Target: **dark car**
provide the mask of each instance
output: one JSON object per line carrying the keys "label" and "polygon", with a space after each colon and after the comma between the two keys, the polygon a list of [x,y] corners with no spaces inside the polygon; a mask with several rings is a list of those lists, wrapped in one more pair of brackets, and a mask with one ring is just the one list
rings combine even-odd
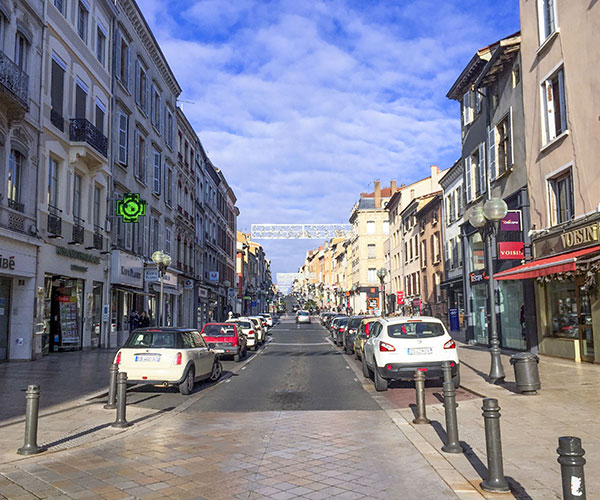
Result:
{"label": "dark car", "polygon": [[335,334],[337,326],[337,325],[341,319],[347,317],[343,315],[337,315],[331,319],[328,323],[328,329],[332,338],[335,342]]}
{"label": "dark car", "polygon": [[341,318],[337,322],[336,327],[334,331],[334,343],[339,346],[342,346],[344,334],[348,324],[350,318],[346,316]]}
{"label": "dark car", "polygon": [[350,318],[342,340],[342,344],[344,352],[351,355],[354,351],[354,340],[363,319],[369,317],[365,315],[358,315],[356,316],[351,316]]}
{"label": "dark car", "polygon": [[212,351],[223,356],[232,356],[235,362],[239,362],[241,358],[245,357],[247,353],[247,340],[245,336],[235,323],[208,323],[202,328],[201,335]]}

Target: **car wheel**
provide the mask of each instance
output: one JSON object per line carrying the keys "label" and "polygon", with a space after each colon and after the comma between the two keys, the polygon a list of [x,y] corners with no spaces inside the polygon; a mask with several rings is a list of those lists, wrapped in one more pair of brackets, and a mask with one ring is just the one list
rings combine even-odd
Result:
{"label": "car wheel", "polygon": [[218,381],[222,374],[222,366],[220,361],[215,359],[209,379],[212,382]]}
{"label": "car wheel", "polygon": [[363,356],[362,359],[362,367],[363,375],[364,377],[369,379],[372,377],[372,373],[367,364],[365,356]]}
{"label": "car wheel", "polygon": [[179,384],[179,392],[183,395],[189,395],[192,391],[194,386],[195,380],[195,371],[193,365],[188,371],[185,378],[181,384]]}
{"label": "car wheel", "polygon": [[388,387],[388,381],[382,377],[380,375],[378,370],[376,366],[375,365],[374,374],[374,382],[376,391],[380,392],[387,391]]}
{"label": "car wheel", "polygon": [[240,362],[241,357],[240,354],[235,354],[233,358],[234,362]]}

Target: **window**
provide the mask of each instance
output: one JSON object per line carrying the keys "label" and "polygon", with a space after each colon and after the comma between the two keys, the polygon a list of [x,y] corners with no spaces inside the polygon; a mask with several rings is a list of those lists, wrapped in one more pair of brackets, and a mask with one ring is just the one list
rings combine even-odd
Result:
{"label": "window", "polygon": [[148,114],[149,87],[149,83],[146,69],[142,62],[138,59],[136,59],[136,102],[145,113]]}
{"label": "window", "polygon": [[366,231],[367,235],[374,235],[375,233],[375,221],[367,221],[366,227]]}
{"label": "window", "polygon": [[96,56],[101,65],[104,66],[105,62],[106,42],[106,31],[102,26],[98,25],[97,29],[96,50]]}
{"label": "window", "polygon": [[420,252],[421,260],[421,267],[425,267],[427,264],[427,259],[426,242],[424,239],[421,243],[421,254]]}
{"label": "window", "polygon": [[161,189],[161,152],[154,148],[153,149],[153,192],[160,195]]}
{"label": "window", "polygon": [[462,103],[463,125],[469,125],[473,120],[473,115],[474,117],[472,102],[472,91],[467,91],[463,96]]}
{"label": "window", "polygon": [[441,259],[440,250],[440,239],[439,232],[437,232],[433,234],[432,238],[432,242],[433,248],[432,247],[433,257],[433,263],[439,263]]}
{"label": "window", "polygon": [[77,15],[77,32],[80,38],[85,42],[87,42],[87,36],[88,18],[89,14],[88,9],[86,5],[82,0],[79,0],[78,4]]}
{"label": "window", "polygon": [[384,221],[383,224],[383,234],[389,234],[389,221]]}
{"label": "window", "polygon": [[63,116],[63,107],[64,103],[63,99],[64,91],[65,64],[53,57],[51,69],[51,106],[53,111],[61,117]]}
{"label": "window", "polygon": [[168,254],[172,253],[171,252],[171,228],[166,226],[165,231],[165,252]]}
{"label": "window", "polygon": [[20,152],[13,149],[10,154],[9,160],[8,177],[8,199],[14,202],[19,203],[21,199],[22,169],[23,167],[23,156]]}
{"label": "window", "polygon": [[4,50],[4,38],[6,26],[6,20],[3,14],[0,11],[0,50]]}
{"label": "window", "polygon": [[49,158],[48,175],[48,184],[47,201],[48,205],[55,207],[57,206],[58,194],[58,162],[53,158]]}
{"label": "window", "polygon": [[145,137],[138,131],[136,131],[135,151],[135,155],[134,160],[135,168],[134,172],[137,178],[141,181],[145,183],[147,178],[146,176],[147,174],[146,169],[147,161],[146,141]]}
{"label": "window", "polygon": [[29,47],[29,43],[21,32],[17,32],[15,40],[15,55],[14,62],[22,71],[27,72],[27,59]]}
{"label": "window", "polygon": [[159,219],[155,216],[151,216],[151,243],[150,254],[159,249],[159,236],[160,232],[159,227]]}
{"label": "window", "polygon": [[519,64],[515,64],[512,71],[512,80],[513,88],[517,87],[519,84],[521,80],[520,66]]}
{"label": "window", "polygon": [[377,281],[376,269],[374,268],[369,268],[368,271],[368,282],[371,283],[376,283]]}
{"label": "window", "polygon": [[127,165],[128,155],[128,116],[123,111],[119,110],[118,115],[118,162],[123,165]]}
{"label": "window", "polygon": [[174,126],[173,113],[169,107],[166,107],[166,117],[165,134],[165,138],[166,142],[169,147],[173,148],[173,142]]}
{"label": "window", "polygon": [[126,89],[129,89],[129,66],[130,54],[129,45],[121,32],[117,32],[117,38],[116,63],[115,65],[117,78]]}
{"label": "window", "polygon": [[86,108],[87,90],[81,82],[76,83],[75,100],[75,118],[86,118]]}
{"label": "window", "polygon": [[573,184],[571,168],[568,171],[555,178],[549,180],[550,200],[550,218],[551,225],[559,224],[572,219],[575,216],[574,209]]}
{"label": "window", "polygon": [[367,246],[368,252],[368,259],[374,259],[377,257],[376,252],[376,245],[374,244],[370,244]]}
{"label": "window", "polygon": [[73,183],[73,214],[74,218],[81,219],[81,205],[82,183],[82,177],[78,174],[74,174]]}
{"label": "window", "polygon": [[94,186],[93,210],[93,222],[96,229],[100,229],[101,211],[101,188],[98,186]]}
{"label": "window", "polygon": [[562,68],[549,78],[549,79],[542,83],[542,107],[544,114],[543,126],[544,136],[544,144],[546,144],[565,132],[567,128],[566,105],[564,85],[564,70]]}
{"label": "window", "polygon": [[485,193],[487,185],[485,166],[485,152],[484,143],[481,143],[478,148],[473,151],[470,156],[465,159],[465,177],[467,193],[467,202],[469,202]]}
{"label": "window", "polygon": [[151,116],[152,123],[156,129],[160,131],[161,101],[160,95],[160,91],[157,86],[153,83],[152,88]]}
{"label": "window", "polygon": [[54,0],[54,5],[60,13],[64,15],[66,14],[65,5],[65,0]]}
{"label": "window", "polygon": [[[491,175],[493,179],[497,175],[501,175],[508,171],[513,164],[512,138],[511,117],[512,113],[509,112],[499,123],[496,128],[496,133],[498,141],[497,148],[497,153],[496,168],[492,170]],[[490,156],[492,154],[490,150]]]}
{"label": "window", "polygon": [[95,125],[98,130],[102,133],[104,133],[104,120],[106,109],[103,103],[97,99],[96,101],[95,116]]}
{"label": "window", "polygon": [[464,208],[463,195],[463,186],[459,185],[456,191],[457,195],[457,211],[458,217],[461,217],[463,213]]}
{"label": "window", "polygon": [[165,203],[170,206],[172,206],[173,196],[172,188],[173,184],[173,172],[172,167],[168,164],[166,164],[165,173]]}
{"label": "window", "polygon": [[538,21],[540,45],[556,30],[555,4],[554,0],[538,0]]}

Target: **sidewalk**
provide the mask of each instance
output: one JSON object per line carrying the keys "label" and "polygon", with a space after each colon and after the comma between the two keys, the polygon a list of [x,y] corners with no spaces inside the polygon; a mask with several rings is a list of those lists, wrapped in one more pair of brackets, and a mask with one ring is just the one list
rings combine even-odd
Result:
{"label": "sidewalk", "polygon": [[[541,356],[539,366],[542,388],[537,395],[528,396],[517,394],[513,370],[508,355],[501,356],[507,382],[501,386],[491,385],[485,380],[490,366],[490,355],[487,349],[459,343],[459,356],[461,360],[461,386],[482,396],[498,399],[501,410],[501,427],[505,474],[510,483],[516,498],[545,500],[562,498],[561,474],[556,451],[559,436],[573,435],[581,438],[587,462],[585,469],[587,499],[600,498],[600,421],[598,414],[600,407],[600,365],[578,364],[568,360]],[[471,449],[464,455],[441,454],[472,484],[478,486],[487,469],[486,449],[481,399],[460,401],[458,410],[459,438]],[[444,433],[436,421],[445,429],[443,405],[428,405],[427,412],[434,425],[411,425],[418,434],[439,451]],[[411,421],[414,415],[409,408],[400,412],[405,419]],[[489,495],[494,498],[500,495]]]}

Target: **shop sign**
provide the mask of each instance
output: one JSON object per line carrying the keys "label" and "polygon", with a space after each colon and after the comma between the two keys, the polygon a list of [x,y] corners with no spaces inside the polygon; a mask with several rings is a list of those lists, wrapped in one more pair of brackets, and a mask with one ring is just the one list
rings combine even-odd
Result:
{"label": "shop sign", "polygon": [[524,258],[524,242],[499,242],[498,245],[499,255],[499,259],[506,260],[520,260]]}
{"label": "shop sign", "polygon": [[119,250],[113,250],[111,257],[111,283],[129,285],[140,288],[143,288],[143,281],[144,275],[143,270],[144,264],[141,258],[128,254]]}
{"label": "shop sign", "polygon": [[163,284],[166,286],[171,286],[177,288],[178,284],[177,274],[176,276],[175,274],[170,272],[165,272],[163,278]]}
{"label": "shop sign", "polygon": [[219,279],[219,272],[217,271],[210,271],[209,274],[209,281],[218,281]]}
{"label": "shop sign", "polygon": [[103,321],[108,321],[109,317],[109,304],[104,304],[103,307],[103,314],[102,312]]}
{"label": "shop sign", "polygon": [[154,282],[159,281],[159,274],[158,269],[146,269],[144,272],[144,280],[147,282]]}
{"label": "shop sign", "polygon": [[507,212],[505,218],[501,222],[501,231],[521,231],[521,210],[511,210]]}
{"label": "shop sign", "polygon": [[600,231],[597,222],[583,226],[571,229],[536,240],[533,244],[535,258],[538,258],[561,253],[565,251],[584,247],[596,244],[600,241]]}
{"label": "shop sign", "polygon": [[36,270],[36,252],[35,247],[21,243],[17,241],[5,239],[1,237],[0,248],[0,274],[8,274],[16,276],[31,277],[35,276]]}
{"label": "shop sign", "polygon": [[184,289],[193,289],[194,285],[194,281],[189,279],[184,281]]}
{"label": "shop sign", "polygon": [[448,313],[449,315],[450,330],[453,331],[459,331],[460,329],[460,325],[458,309],[456,308],[450,308]]}
{"label": "shop sign", "polygon": [[84,266],[81,266],[73,264],[69,267],[72,271],[84,273],[88,271],[88,268]]}
{"label": "shop sign", "polygon": [[205,288],[201,288],[201,286],[198,290],[198,297],[201,298],[207,298],[208,296],[208,292]]}
{"label": "shop sign", "polygon": [[91,263],[96,265],[100,263],[100,258],[94,255],[90,255],[75,249],[58,246],[56,246],[55,249],[57,255],[59,255],[79,260]]}
{"label": "shop sign", "polygon": [[15,257],[13,256],[7,257],[9,258],[3,257],[0,253],[0,270],[9,270],[14,271],[15,269]]}
{"label": "shop sign", "polygon": [[470,273],[470,283],[473,284],[479,283],[483,282],[488,279],[488,278],[484,270],[479,270]]}
{"label": "shop sign", "polygon": [[396,291],[397,299],[397,305],[403,305],[404,303],[404,292],[402,291],[398,291],[397,293]]}

